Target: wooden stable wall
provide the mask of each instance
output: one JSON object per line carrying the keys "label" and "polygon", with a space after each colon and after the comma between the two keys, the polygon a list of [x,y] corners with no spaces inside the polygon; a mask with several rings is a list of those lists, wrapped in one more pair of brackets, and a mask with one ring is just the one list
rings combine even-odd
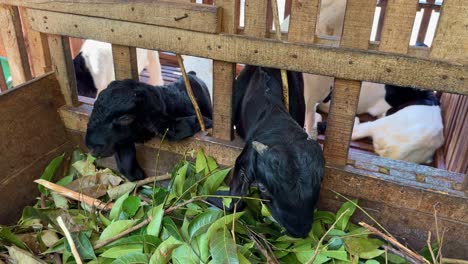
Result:
{"label": "wooden stable wall", "polygon": [[[201,146],[207,154],[215,156],[221,164],[232,165],[242,146],[241,142],[232,141],[231,111],[232,105],[231,95],[235,62],[292,70],[336,77],[324,150],[327,162],[326,174],[321,193],[320,208],[335,209],[341,201],[334,191],[352,198],[359,198],[363,206],[397,236],[407,238],[411,245],[419,247],[425,243],[427,228],[433,232],[433,206],[437,204],[439,219],[446,229],[445,255],[468,259],[468,214],[467,181],[463,175],[411,164],[348,152],[351,133],[361,81],[367,81],[417,87],[453,93],[468,94],[468,53],[465,45],[468,35],[465,25],[468,20],[468,2],[464,0],[444,0],[440,21],[432,48],[411,48],[408,44],[417,4],[411,1],[393,0],[388,1],[379,43],[368,43],[375,0],[348,1],[341,40],[326,40],[314,35],[319,0],[292,0],[290,31],[282,40],[269,39],[268,0],[248,1],[245,7],[245,27],[240,34],[236,34],[237,8],[235,0],[215,0],[215,6],[163,1],[158,2],[110,0],[97,4],[93,1],[80,1],[71,5],[63,2],[45,2],[38,0],[0,0],[2,4],[19,5],[26,9],[28,27],[47,35],[55,71],[66,105],[60,109],[60,115],[66,128],[76,133],[84,133],[92,106],[79,102],[77,97],[68,37],[87,38],[109,42],[120,49],[130,51],[135,47],[153,49],[214,59],[214,128],[211,134],[202,133],[193,138],[176,143],[160,143],[158,138],[147,143],[143,146],[153,150],[158,148],[180,154]],[[132,76],[131,56],[115,61],[116,71],[123,76]]]}

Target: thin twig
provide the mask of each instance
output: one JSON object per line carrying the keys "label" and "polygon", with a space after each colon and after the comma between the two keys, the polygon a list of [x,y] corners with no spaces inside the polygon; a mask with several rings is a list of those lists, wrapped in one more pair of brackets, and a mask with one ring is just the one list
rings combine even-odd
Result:
{"label": "thin twig", "polygon": [[64,233],[65,236],[71,249],[72,254],[74,257],[77,264],[81,264],[83,263],[78,252],[75,244],[72,238],[70,233],[67,228],[61,216],[58,216],[57,219],[58,224]]}
{"label": "thin twig", "polygon": [[306,263],[306,264],[310,264],[313,263],[319,252],[320,246],[323,242],[324,239],[333,228],[334,230],[334,228],[336,224],[349,210],[350,209],[346,209],[335,221],[321,238],[318,243],[316,248],[314,252],[314,254]]}
{"label": "thin twig", "polygon": [[193,93],[190,82],[185,69],[182,56],[179,54],[177,54],[178,63],[183,77],[188,95],[191,101],[196,113],[196,115],[202,131],[206,131],[206,129],[202,115],[200,109],[196,100]]}
{"label": "thin twig", "polygon": [[363,222],[359,222],[359,224],[368,230],[379,236],[388,242],[397,247],[412,258],[413,259],[419,261],[418,263],[428,263],[430,264],[430,262],[421,256],[417,254],[403,245],[394,238],[393,236],[384,234],[380,231],[374,227],[371,226]]}
{"label": "thin twig", "polygon": [[53,263],[58,264],[62,264],[62,260],[59,254],[58,253],[54,253],[54,260],[55,262]]}
{"label": "thin twig", "polygon": [[396,255],[411,263],[422,263],[418,260],[416,260],[412,258],[409,255],[405,254],[398,250],[392,247],[385,245],[383,245],[384,250],[391,252],[391,253]]}
{"label": "thin twig", "polygon": [[[237,221],[232,221],[231,233],[234,243],[235,244],[236,244],[235,229],[235,222]],[[237,207],[237,203],[235,203],[234,206],[233,215],[236,215]]]}
{"label": "thin twig", "polygon": [[[281,41],[282,39],[281,31],[278,12],[278,7],[277,0],[272,0],[271,4],[273,16],[275,27],[276,36],[277,40]],[[281,75],[283,91],[283,98],[286,111],[289,111],[289,88],[288,83],[287,74],[286,70],[282,69],[281,70]]]}
{"label": "thin twig", "polygon": [[38,179],[38,180],[33,181],[65,197],[78,201],[82,202],[91,207],[95,207],[101,210],[109,210],[113,207],[113,203],[109,203],[107,204],[98,199],[79,193],[62,186],[56,184],[42,179]]}
{"label": "thin twig", "polygon": [[145,178],[145,179],[134,182],[136,184],[136,188],[151,183],[159,181],[162,181],[171,179],[171,175],[167,173],[166,174],[158,176],[148,177],[150,178]]}
{"label": "thin twig", "polygon": [[440,263],[447,264],[468,264],[468,261],[466,260],[457,259],[447,258],[442,258],[442,262]]}
{"label": "thin twig", "polygon": [[43,194],[41,194],[40,199],[40,201],[41,209],[45,209],[46,207],[45,195]]}
{"label": "thin twig", "polygon": [[257,248],[265,257],[267,261],[267,263],[277,264],[278,263],[274,261],[268,253],[266,249],[262,247],[262,246],[258,240],[256,239],[254,235],[250,234],[249,235],[249,236],[252,240]]}
{"label": "thin twig", "polygon": [[433,251],[431,244],[431,233],[432,232],[428,231],[428,237],[426,242],[427,242],[428,249],[430,253],[434,264],[436,264],[437,263],[436,258]]}

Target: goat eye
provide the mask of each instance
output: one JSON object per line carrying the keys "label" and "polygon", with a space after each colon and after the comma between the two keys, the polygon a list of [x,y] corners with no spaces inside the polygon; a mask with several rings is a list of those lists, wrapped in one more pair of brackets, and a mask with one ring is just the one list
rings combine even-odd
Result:
{"label": "goat eye", "polygon": [[258,186],[259,191],[263,193],[267,192],[267,189],[263,184],[259,183]]}
{"label": "goat eye", "polygon": [[127,114],[125,115],[124,115],[118,118],[116,121],[119,125],[121,125],[125,126],[130,124],[135,120],[135,116]]}

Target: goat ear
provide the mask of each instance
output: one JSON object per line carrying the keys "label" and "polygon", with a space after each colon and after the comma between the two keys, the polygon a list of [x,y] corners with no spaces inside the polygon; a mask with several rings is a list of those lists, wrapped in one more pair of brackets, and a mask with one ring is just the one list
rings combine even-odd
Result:
{"label": "goat ear", "polygon": [[116,152],[115,156],[117,164],[119,170],[128,180],[132,181],[144,179],[145,175],[136,158],[136,151],[134,143],[125,143],[121,144],[116,144],[115,148]]}
{"label": "goat ear", "polygon": [[268,146],[262,143],[257,141],[253,141],[252,144],[252,146],[257,153],[261,155],[265,154],[264,153],[268,148]]}

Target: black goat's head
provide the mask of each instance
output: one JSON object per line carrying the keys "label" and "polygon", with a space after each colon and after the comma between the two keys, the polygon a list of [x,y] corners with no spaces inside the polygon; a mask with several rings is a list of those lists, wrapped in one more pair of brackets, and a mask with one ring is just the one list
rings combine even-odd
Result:
{"label": "black goat's head", "polygon": [[86,144],[93,156],[102,157],[106,157],[115,154],[117,144],[131,144],[148,140],[157,132],[154,124],[159,122],[164,123],[165,117],[165,104],[162,98],[160,91],[149,85],[131,80],[112,81],[107,88],[101,92],[95,102],[93,110],[89,120],[86,135]]}
{"label": "black goat's head", "polygon": [[[315,141],[303,139],[301,144],[278,144],[269,146],[258,141],[247,142],[241,154],[236,161],[233,178],[230,187],[230,195],[237,196],[243,196],[247,194],[249,187],[253,182],[257,182],[261,198],[268,200],[267,205],[276,221],[284,227],[289,235],[296,237],[304,237],[308,235],[312,225],[314,208],[317,201],[324,169],[324,158],[319,145]],[[241,201],[238,205],[242,209],[243,205]]]}

